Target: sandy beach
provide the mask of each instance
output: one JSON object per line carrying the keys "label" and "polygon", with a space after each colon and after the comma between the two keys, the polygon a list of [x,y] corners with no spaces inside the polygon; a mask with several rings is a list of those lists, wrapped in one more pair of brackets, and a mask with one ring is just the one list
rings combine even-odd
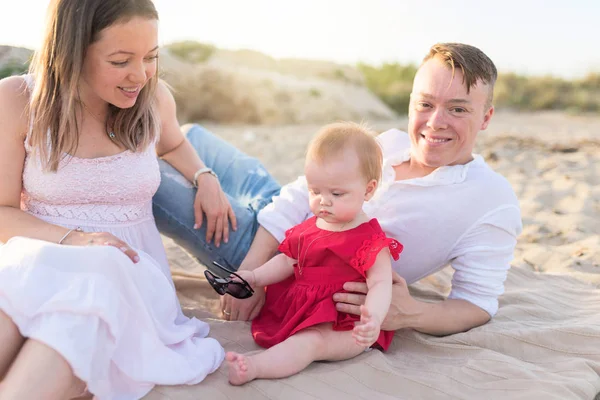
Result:
{"label": "sandy beach", "polygon": [[[476,152],[483,155],[490,165],[510,181],[520,201],[524,228],[518,242],[513,265],[544,273],[569,275],[595,285],[600,285],[600,169],[600,116],[577,116],[556,112],[548,112],[539,114],[506,112],[496,113],[488,130],[481,132],[477,142]],[[206,124],[209,129],[249,154],[260,159],[280,183],[289,182],[302,173],[304,154],[307,143],[320,125],[260,126],[231,126]],[[169,239],[164,239],[183,306],[193,306],[197,312],[199,300],[209,316],[219,317],[218,296],[206,285],[200,285],[204,289],[200,294],[196,285],[188,288],[189,280],[177,278],[193,274],[202,279],[203,268]],[[375,130],[382,131],[394,127],[405,130],[408,121],[404,118],[396,121],[368,122]]]}

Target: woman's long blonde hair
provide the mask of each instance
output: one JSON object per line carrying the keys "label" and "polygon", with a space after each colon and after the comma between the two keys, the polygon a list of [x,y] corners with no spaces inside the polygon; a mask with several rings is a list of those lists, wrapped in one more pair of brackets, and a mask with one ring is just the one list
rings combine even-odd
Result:
{"label": "woman's long blonde hair", "polygon": [[[78,91],[78,86],[88,46],[97,40],[102,30],[116,23],[124,23],[134,17],[140,17],[158,20],[158,14],[151,0],[52,0],[48,10],[47,24],[42,45],[35,54],[30,68],[35,84],[30,103],[30,113],[33,117],[29,145],[40,153],[44,168],[51,171],[56,171],[62,158],[67,154],[73,154],[77,148],[80,128],[77,121],[76,115],[82,111]],[[142,150],[152,143],[158,133],[160,122],[154,105],[156,87],[158,78],[155,74],[141,91],[135,104],[132,108],[123,109],[110,105],[108,118],[116,135],[115,140],[121,146],[132,151]]]}

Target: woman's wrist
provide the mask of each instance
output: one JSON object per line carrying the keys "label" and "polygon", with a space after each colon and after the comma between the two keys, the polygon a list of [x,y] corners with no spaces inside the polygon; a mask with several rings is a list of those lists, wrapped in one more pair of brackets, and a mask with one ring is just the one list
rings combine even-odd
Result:
{"label": "woman's wrist", "polygon": [[81,233],[83,232],[82,228],[78,227],[67,230],[65,233],[58,241],[57,244],[61,245],[68,244],[68,239],[75,233]]}
{"label": "woman's wrist", "polygon": [[193,186],[197,188],[200,186],[199,181],[200,181],[204,178],[209,177],[216,179],[218,182],[218,178],[217,174],[210,168],[208,167],[204,167],[195,172],[192,182]]}

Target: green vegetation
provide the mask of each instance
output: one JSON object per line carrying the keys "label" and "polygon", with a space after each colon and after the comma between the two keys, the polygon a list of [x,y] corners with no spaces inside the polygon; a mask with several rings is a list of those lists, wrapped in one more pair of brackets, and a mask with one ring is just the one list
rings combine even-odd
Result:
{"label": "green vegetation", "polygon": [[403,65],[395,63],[386,63],[379,67],[375,67],[361,63],[356,67],[361,71],[365,78],[365,83],[368,88],[393,110],[400,114],[407,114],[413,79],[416,73],[417,67],[413,65]]}
{"label": "green vegetation", "polygon": [[166,48],[175,56],[185,61],[196,63],[201,63],[209,59],[213,55],[216,50],[214,46],[194,41],[183,41],[181,42],[177,42],[167,45]]}
{"label": "green vegetation", "polygon": [[311,97],[313,97],[317,98],[321,97],[322,93],[316,88],[310,88],[309,93]]}
{"label": "green vegetation", "polygon": [[549,76],[537,77],[526,77],[511,73],[500,75],[496,86],[495,101],[498,107],[504,107],[513,109],[533,111],[538,110],[564,110],[572,112],[600,112],[600,74],[590,74],[583,79],[569,80]]}
{"label": "green vegetation", "polygon": [[12,63],[8,63],[0,68],[0,79],[2,79],[6,77],[16,75],[20,75],[25,73],[28,71],[29,65],[28,63],[24,64]]}
{"label": "green vegetation", "polygon": [[[530,77],[509,73],[499,75],[495,90],[495,105],[499,108],[507,108],[526,111],[549,110],[563,110],[575,113],[584,112],[600,112],[600,73],[590,74],[583,79],[569,80],[553,77]],[[397,113],[402,114],[407,113],[412,83],[417,68],[413,65],[403,65],[395,63],[386,63],[379,67],[375,67],[360,63],[357,68],[363,73],[367,87]]]}

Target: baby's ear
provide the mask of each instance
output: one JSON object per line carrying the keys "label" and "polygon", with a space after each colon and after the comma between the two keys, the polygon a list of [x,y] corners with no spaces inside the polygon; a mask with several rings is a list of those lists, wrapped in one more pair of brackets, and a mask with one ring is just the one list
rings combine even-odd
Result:
{"label": "baby's ear", "polygon": [[369,201],[373,196],[376,190],[378,185],[378,181],[374,179],[370,180],[372,181],[369,181],[366,187],[365,197],[364,199],[365,201]]}

